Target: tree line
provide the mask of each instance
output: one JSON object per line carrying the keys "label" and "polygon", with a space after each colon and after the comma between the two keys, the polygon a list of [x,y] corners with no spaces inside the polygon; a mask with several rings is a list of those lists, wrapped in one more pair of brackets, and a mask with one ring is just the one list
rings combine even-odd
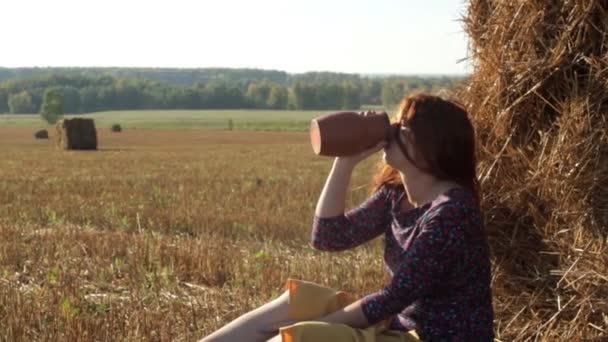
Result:
{"label": "tree line", "polygon": [[[433,91],[444,88],[451,88],[464,81],[463,77],[363,77],[352,74],[328,73],[309,73],[292,76],[288,75],[287,79],[255,78],[265,73],[249,75],[253,72],[245,70],[239,78],[236,69],[230,69],[227,77],[220,77],[193,84],[180,84],[136,77],[128,78],[111,75],[95,76],[68,72],[64,74],[44,74],[8,79],[0,83],[0,113],[39,113],[45,92],[51,90],[61,95],[64,113],[72,114],[111,110],[164,109],[228,109],[232,108],[313,110],[336,109],[357,110],[363,105],[381,105],[387,108],[394,106],[405,93],[418,90]],[[173,72],[179,74],[181,70]]]}

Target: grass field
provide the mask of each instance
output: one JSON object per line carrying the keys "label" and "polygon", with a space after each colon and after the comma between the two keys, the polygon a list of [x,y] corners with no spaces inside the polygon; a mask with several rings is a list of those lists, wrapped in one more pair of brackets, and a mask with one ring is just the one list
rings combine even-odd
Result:
{"label": "grass field", "polygon": [[[229,120],[233,120],[233,128],[238,129],[261,130],[276,130],[303,131],[308,129],[311,119],[323,112],[315,111],[279,111],[257,110],[172,110],[168,111],[158,110],[146,110],[142,111],[118,111],[100,112],[81,115],[95,119],[97,128],[108,128],[115,123],[121,124],[125,128],[198,129],[202,128],[211,129],[228,129]],[[25,115],[0,115],[0,127],[11,127],[46,128],[47,124],[36,114],[27,114]]]}
{"label": "grass field", "polygon": [[[229,125],[229,120],[232,120],[234,129],[279,131],[305,131],[309,129],[310,121],[314,117],[333,111],[308,111],[254,110],[143,110],[141,111],[112,111],[83,114],[83,116],[95,119],[97,128],[108,128],[115,123],[121,124],[125,128],[153,128],[176,129],[227,129]],[[15,115],[9,114],[0,114],[0,128],[22,127],[35,129],[48,128],[47,124],[36,114]],[[375,106],[364,106],[362,110],[375,109]],[[67,115],[68,119],[73,115]]]}
{"label": "grass field", "polygon": [[[330,166],[331,159],[314,156],[306,133],[197,130],[127,130],[121,134],[99,131],[100,150],[95,152],[68,152],[56,150],[50,141],[32,139],[30,128],[0,128],[0,340],[89,340],[94,341],[135,340],[194,340],[280,293],[287,277],[305,279],[362,294],[380,289],[384,280],[380,241],[346,253],[330,254],[313,250],[308,244],[315,204]],[[367,195],[367,180],[373,168],[371,161],[360,166],[354,175],[349,203],[353,205]]]}

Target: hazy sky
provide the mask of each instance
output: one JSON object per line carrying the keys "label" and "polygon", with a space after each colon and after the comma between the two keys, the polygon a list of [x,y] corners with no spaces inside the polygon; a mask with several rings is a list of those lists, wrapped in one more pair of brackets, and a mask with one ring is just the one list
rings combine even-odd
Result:
{"label": "hazy sky", "polygon": [[456,63],[467,55],[467,44],[460,19],[466,11],[465,0],[243,0],[52,0],[3,0],[0,4],[0,29],[3,33],[0,66],[10,67],[27,66],[220,67],[244,67],[285,70],[289,72],[326,71],[362,73],[451,74],[468,72],[467,62]]}

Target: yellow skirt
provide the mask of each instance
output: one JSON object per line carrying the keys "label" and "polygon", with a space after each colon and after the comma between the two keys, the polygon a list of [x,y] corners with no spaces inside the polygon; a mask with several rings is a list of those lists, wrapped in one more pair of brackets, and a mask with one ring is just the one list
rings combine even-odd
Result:
{"label": "yellow skirt", "polygon": [[332,342],[411,342],[420,341],[415,331],[406,332],[395,330],[388,330],[388,321],[384,321],[364,329],[356,329],[344,324],[335,324],[305,320],[317,318],[338,310],[348,305],[354,301],[348,293],[327,288],[314,283],[299,280],[287,279],[286,288],[289,292],[288,315],[290,319],[299,321],[298,323],[280,328],[280,333],[283,342],[321,342],[325,341]]}

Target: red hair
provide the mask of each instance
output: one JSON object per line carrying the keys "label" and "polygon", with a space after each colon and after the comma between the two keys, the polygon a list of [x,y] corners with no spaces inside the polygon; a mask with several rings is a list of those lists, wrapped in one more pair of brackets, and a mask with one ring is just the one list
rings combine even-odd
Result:
{"label": "red hair", "polygon": [[[422,167],[407,154],[404,156],[416,167],[440,180],[452,181],[472,191],[479,202],[480,198],[480,186],[476,173],[475,134],[473,126],[463,105],[453,100],[445,100],[439,97],[421,93],[403,98],[396,116],[396,121],[409,127],[413,133],[416,144],[417,154],[423,158],[427,167]],[[398,171],[389,165],[381,161],[378,171],[372,179],[372,190],[376,191],[383,185],[403,185]]]}

